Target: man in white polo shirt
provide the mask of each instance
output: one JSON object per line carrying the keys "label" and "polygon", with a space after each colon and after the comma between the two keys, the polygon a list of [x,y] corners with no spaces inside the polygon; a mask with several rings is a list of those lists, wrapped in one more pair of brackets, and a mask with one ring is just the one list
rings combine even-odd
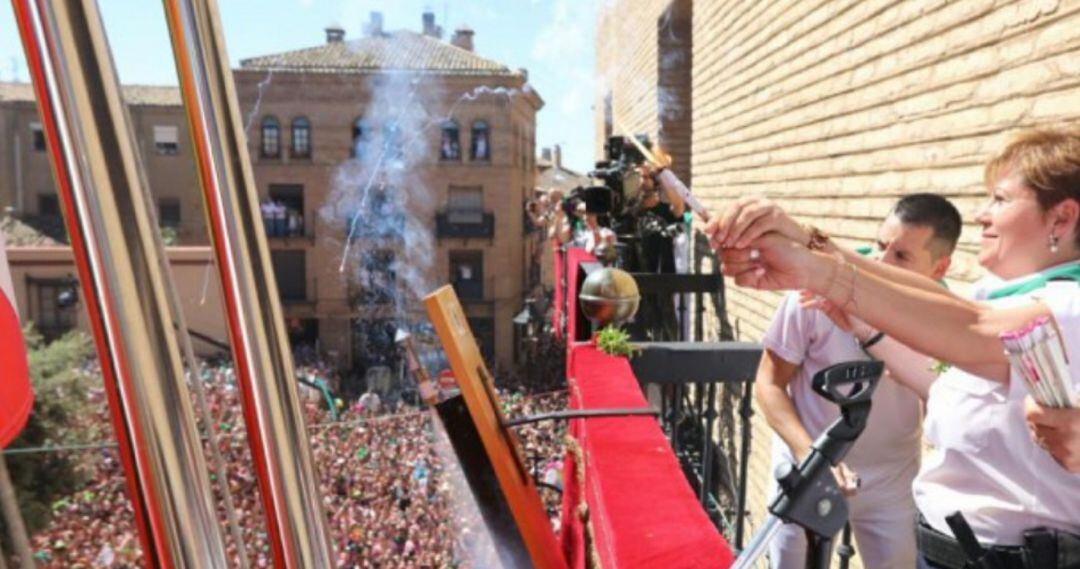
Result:
{"label": "man in white polo shirt", "polygon": [[[919,468],[921,429],[920,399],[916,393],[885,376],[874,394],[874,400],[889,402],[873,408],[865,430],[836,474],[842,488],[849,494],[850,520],[864,566],[876,569],[913,568],[917,558],[912,522],[916,513],[910,485]],[[814,393],[810,384],[815,373],[833,364],[867,358],[864,350],[875,338],[862,342],[838,327],[821,311],[801,307],[798,293],[793,293],[784,298],[763,341],[764,349],[755,384],[755,398],[776,435],[773,445],[773,468],[784,462],[799,462],[808,455],[810,445],[840,414],[837,406]],[[938,280],[946,273],[960,232],[961,220],[958,211],[947,199],[931,194],[913,194],[900,199],[878,231],[877,259]],[[805,565],[806,539],[801,527],[785,525],[770,545],[770,559],[773,569],[801,568]],[[927,366],[929,360],[921,357],[904,365]]]}

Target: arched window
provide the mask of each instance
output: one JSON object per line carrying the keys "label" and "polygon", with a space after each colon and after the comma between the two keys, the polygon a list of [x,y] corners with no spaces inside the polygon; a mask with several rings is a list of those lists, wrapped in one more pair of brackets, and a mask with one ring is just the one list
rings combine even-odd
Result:
{"label": "arched window", "polygon": [[481,119],[473,122],[472,126],[471,147],[471,159],[477,161],[490,161],[490,147],[489,128],[487,123]]}
{"label": "arched window", "polygon": [[441,160],[460,160],[461,155],[460,148],[460,136],[458,124],[455,120],[448,120],[442,124],[441,134],[440,154]]}
{"label": "arched window", "polygon": [[311,128],[309,120],[304,117],[295,117],[292,122],[292,131],[291,135],[292,151],[292,156],[298,158],[310,158],[311,154]]}
{"label": "arched window", "polygon": [[364,154],[371,136],[371,132],[367,122],[363,118],[358,118],[353,122],[352,131],[352,139],[351,156],[355,158],[362,158]]}
{"label": "arched window", "polygon": [[268,115],[263,119],[261,127],[261,153],[263,157],[270,158],[276,158],[280,156],[280,124],[277,118],[272,115]]}

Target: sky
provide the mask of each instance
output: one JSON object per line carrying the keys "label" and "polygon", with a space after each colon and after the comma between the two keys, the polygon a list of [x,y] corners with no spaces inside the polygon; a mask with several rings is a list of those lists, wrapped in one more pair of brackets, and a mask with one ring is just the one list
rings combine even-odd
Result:
{"label": "sky", "polygon": [[[422,12],[430,7],[448,40],[454,29],[464,24],[475,30],[475,52],[513,68],[527,68],[531,84],[546,102],[537,119],[537,148],[561,144],[564,165],[582,172],[590,169],[593,162],[593,122],[594,56],[595,4],[590,0],[218,0],[230,59],[235,68],[240,59],[319,45],[325,41],[324,28],[334,23],[346,29],[346,39],[359,37],[371,11],[383,12],[384,28],[420,30]],[[122,83],[176,85],[175,71],[161,2],[152,0],[98,0]],[[29,80],[10,2],[0,2],[0,81]]]}

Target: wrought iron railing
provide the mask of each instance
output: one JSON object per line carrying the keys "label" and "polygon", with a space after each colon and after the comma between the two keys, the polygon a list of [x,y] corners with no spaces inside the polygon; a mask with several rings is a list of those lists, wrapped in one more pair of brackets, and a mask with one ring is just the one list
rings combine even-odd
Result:
{"label": "wrought iron railing", "polygon": [[641,352],[631,360],[632,367],[647,396],[661,411],[661,424],[683,469],[701,504],[715,524],[738,549],[742,548],[747,510],[748,463],[751,452],[751,429],[753,380],[762,350],[757,344],[730,342],[668,342],[639,344]]}
{"label": "wrought iron railing", "polygon": [[436,234],[438,238],[493,238],[495,230],[494,214],[476,211],[450,211],[436,214]]}
{"label": "wrought iron railing", "polygon": [[[737,549],[741,549],[744,541],[747,512],[748,466],[752,448],[751,432],[753,381],[761,354],[760,345],[734,341],[726,316],[723,278],[718,274],[653,274],[633,273],[642,297],[642,306],[628,330],[641,351],[631,359],[632,368],[647,397],[660,411],[660,423],[689,482],[712,521]],[[570,341],[587,341],[593,329],[578,311],[568,311],[568,317],[581,318],[573,328],[578,336]],[[590,272],[603,268],[599,263],[585,262],[577,274],[577,289]],[[705,342],[709,303],[715,316],[716,333],[708,335],[721,341]],[[561,275],[575,275],[574,271],[564,270]],[[558,285],[569,291],[565,281]]]}

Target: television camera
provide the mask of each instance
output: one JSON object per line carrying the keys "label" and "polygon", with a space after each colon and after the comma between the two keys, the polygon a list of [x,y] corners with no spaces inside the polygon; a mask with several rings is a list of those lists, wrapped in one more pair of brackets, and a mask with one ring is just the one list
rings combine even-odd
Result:
{"label": "television camera", "polygon": [[640,167],[648,162],[641,149],[653,147],[647,135],[636,135],[636,139],[640,146],[624,136],[610,136],[605,146],[605,159],[597,162],[595,169],[587,173],[596,183],[589,187],[580,186],[570,191],[564,199],[562,206],[568,218],[573,219],[579,213],[582,203],[586,214],[595,214],[600,225],[611,229],[617,237],[616,264],[629,270],[639,270],[642,266],[638,244],[642,239],[653,236],[672,238],[682,231],[682,223],[666,223],[653,216],[643,216],[643,202],[648,195],[658,189],[656,184],[642,176]]}

